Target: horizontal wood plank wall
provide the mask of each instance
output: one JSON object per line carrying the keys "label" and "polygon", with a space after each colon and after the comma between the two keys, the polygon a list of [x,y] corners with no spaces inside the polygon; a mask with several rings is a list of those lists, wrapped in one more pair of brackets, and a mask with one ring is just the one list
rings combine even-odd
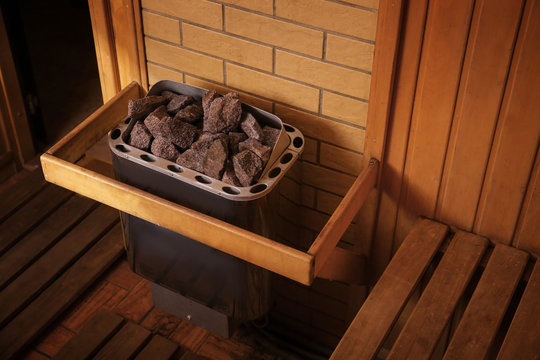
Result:
{"label": "horizontal wood plank wall", "polygon": [[[500,243],[510,244],[537,254],[540,248],[538,233],[540,199],[538,195],[538,151],[540,140],[540,73],[537,65],[540,61],[540,30],[539,0],[513,0],[449,2],[434,0],[429,2],[427,14],[423,14],[421,3],[409,4],[406,11],[396,77],[385,158],[381,165],[383,172],[381,202],[377,217],[370,269],[376,280],[418,215],[434,218],[453,226],[480,234]],[[417,72],[418,57],[421,61]]]}
{"label": "horizontal wood plank wall", "polygon": [[[224,93],[230,91],[238,92],[242,101],[274,113],[303,132],[306,138],[305,149],[301,159],[280,184],[280,193],[274,203],[280,214],[279,240],[306,251],[364,166],[364,145],[379,0],[233,0],[140,0],[149,86],[165,78]],[[278,314],[298,325],[294,329],[333,346],[346,327],[344,321],[350,314],[348,285],[317,281],[313,288],[297,288],[292,293],[280,291],[282,302],[278,304]],[[339,246],[366,256],[369,248],[359,239],[354,224],[344,235]],[[336,301],[342,305],[334,308],[338,313],[329,315],[317,310],[332,307]],[[304,305],[306,311],[298,311],[298,305]],[[316,300],[316,306],[309,301],[313,296]],[[328,327],[327,323],[340,324]]]}

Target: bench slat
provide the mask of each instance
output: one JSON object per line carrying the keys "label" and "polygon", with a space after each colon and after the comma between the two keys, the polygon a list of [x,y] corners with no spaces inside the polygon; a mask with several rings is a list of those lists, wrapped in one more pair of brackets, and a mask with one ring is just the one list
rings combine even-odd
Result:
{"label": "bench slat", "polygon": [[43,292],[25,309],[12,320],[0,333],[0,358],[5,359],[12,358],[33,340],[82,294],[123,252],[121,227],[118,223],[96,244],[82,257]]}
{"label": "bench slat", "polygon": [[493,341],[505,313],[526,265],[528,258],[528,253],[503,245],[496,245],[492,254],[460,322],[444,356],[446,360],[457,359],[481,359],[485,358]]}
{"label": "bench slat", "polygon": [[425,219],[419,219],[398,250],[390,263],[365,302],[332,355],[331,359],[370,359],[375,357],[392,326],[442,242],[448,231],[448,226]]}
{"label": "bench slat", "polygon": [[540,330],[540,261],[537,260],[520,303],[517,309],[507,334],[497,358],[502,360],[525,359],[536,359],[540,358],[540,342],[539,338]]}
{"label": "bench slat", "polygon": [[149,331],[131,322],[129,322],[124,325],[102,349],[98,352],[94,358],[96,360],[101,359],[105,360],[110,359],[120,360],[132,358],[144,345],[147,340],[151,335]]}
{"label": "bench slat", "polygon": [[83,217],[96,203],[90,199],[77,195],[71,198],[28,234],[24,237],[0,258],[0,289],[6,286],[11,279],[34,261],[41,252],[51,246],[60,237]]}
{"label": "bench slat", "polygon": [[53,359],[56,360],[63,360],[86,359],[93,355],[118,330],[123,323],[123,318],[107,310],[101,309],[85,326],[78,335],[74,336],[57,354]]}
{"label": "bench slat", "polygon": [[41,169],[36,169],[22,179],[0,193],[1,204],[0,209],[0,223],[18,207],[35,194],[45,185],[45,181]]}
{"label": "bench slat", "polygon": [[463,232],[458,232],[454,237],[424,291],[389,354],[387,359],[429,359],[456,306],[482,257],[489,243],[486,238]]}
{"label": "bench slat", "polygon": [[159,335],[155,335],[152,339],[137,356],[134,360],[167,360],[171,358],[178,348],[177,344]]}
{"label": "bench slat", "polygon": [[54,280],[67,266],[84,253],[86,249],[99,239],[118,219],[118,212],[110,207],[100,206],[34,263],[14,281],[0,293],[0,326],[4,326],[7,321],[21,309],[38,293]]}
{"label": "bench slat", "polygon": [[12,246],[13,243],[29,229],[46,217],[48,214],[62,203],[73,193],[55,185],[50,184],[45,186],[43,190],[15,212],[0,225],[0,254]]}

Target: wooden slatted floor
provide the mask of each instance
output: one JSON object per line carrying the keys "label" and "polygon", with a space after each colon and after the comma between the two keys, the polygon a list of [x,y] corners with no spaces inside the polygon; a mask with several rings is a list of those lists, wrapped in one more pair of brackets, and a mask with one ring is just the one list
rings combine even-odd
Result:
{"label": "wooden slatted floor", "polygon": [[[391,359],[428,359],[432,358],[455,359],[540,359],[540,263],[521,250],[500,244],[493,246],[483,237],[459,231],[447,237],[448,226],[424,219],[420,219],[405,240],[368,297],[333,354],[332,359],[371,359],[377,357]],[[412,311],[403,311],[408,301],[415,294],[415,300],[409,304]],[[442,257],[437,255],[442,246],[444,250]],[[417,286],[424,281],[426,286]]]}
{"label": "wooden slatted floor", "polygon": [[299,359],[293,353],[282,349],[261,337],[242,330],[237,332],[232,339],[224,339],[190,323],[177,318],[155,307],[152,302],[149,282],[134,274],[125,260],[118,211],[45,182],[39,169],[26,175],[17,177],[17,181],[0,184],[0,358],[47,359],[63,355],[70,343],[89,331],[94,321],[104,314],[103,309],[108,309],[118,316],[108,316],[113,328],[106,343],[97,345],[91,350],[100,349],[94,355],[98,358],[123,358],[125,354],[115,353],[116,344],[133,340],[134,348],[127,358],[136,353],[141,357],[157,348],[176,346],[173,358],[192,359]]}

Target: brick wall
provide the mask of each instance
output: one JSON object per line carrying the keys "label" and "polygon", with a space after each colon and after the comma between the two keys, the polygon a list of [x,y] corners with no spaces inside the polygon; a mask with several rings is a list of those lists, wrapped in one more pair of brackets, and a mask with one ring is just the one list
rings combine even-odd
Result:
{"label": "brick wall", "polygon": [[[306,137],[305,149],[301,160],[281,183],[280,189],[279,212],[285,222],[279,226],[281,240],[305,250],[324,224],[361,169],[377,13],[378,0],[225,0],[219,1],[197,0],[141,0],[149,85],[163,79],[170,79],[221,92],[237,91],[243,101],[276,114],[286,122],[299,128]],[[348,296],[336,283],[329,286],[319,285],[304,291],[326,296],[334,302],[337,293],[345,310]],[[318,323],[325,312],[316,311],[304,316],[303,322]],[[342,246],[355,247],[354,230],[350,228],[342,242]],[[332,318],[345,319],[345,315],[325,314]],[[324,309],[325,304],[312,305]],[[293,311],[298,316],[304,312]]]}

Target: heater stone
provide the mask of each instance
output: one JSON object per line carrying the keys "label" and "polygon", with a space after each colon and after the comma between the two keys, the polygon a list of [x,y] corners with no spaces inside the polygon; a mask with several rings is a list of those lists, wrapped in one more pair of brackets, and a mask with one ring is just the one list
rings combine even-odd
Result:
{"label": "heater stone", "polygon": [[144,125],[143,123],[137,122],[133,127],[130,136],[129,140],[129,144],[135,147],[145,151],[149,149],[152,139],[152,135]]}
{"label": "heater stone", "polygon": [[[207,112],[205,112],[205,116],[203,124],[203,130],[211,133],[227,132],[235,130],[238,126],[242,112],[241,105],[237,93],[229,93],[222,97],[214,99],[211,103]],[[203,107],[204,109],[204,102]]]}
{"label": "heater stone", "polygon": [[265,145],[269,146],[273,149],[275,146],[279,138],[280,134],[280,129],[275,128],[268,126],[264,126],[262,130],[263,130],[263,136],[262,143]]}
{"label": "heater stone", "polygon": [[202,166],[205,174],[216,179],[221,179],[222,174],[224,169],[228,154],[228,148],[226,142],[219,139],[213,141],[211,145],[205,153]]}
{"label": "heater stone", "polygon": [[199,152],[192,149],[188,149],[177,157],[176,163],[180,165],[191,169],[199,172],[203,172],[202,161],[204,156]]}
{"label": "heater stone", "polygon": [[255,118],[251,113],[245,112],[242,117],[240,124],[241,128],[248,137],[253,138],[258,141],[262,141],[264,134],[260,126]]}
{"label": "heater stone", "polygon": [[175,161],[180,154],[172,142],[162,137],[156,137],[152,143],[151,148],[152,153],[157,156],[171,161]]}
{"label": "heater stone", "polygon": [[133,100],[129,100],[128,105],[128,116],[134,119],[139,119],[143,118],[152,112],[157,108],[162,105],[166,104],[168,100],[162,96],[147,96],[140,99]]}
{"label": "heater stone", "polygon": [[260,142],[252,138],[248,138],[248,139],[238,144],[238,151],[249,150],[256,154],[262,161],[264,166],[267,162],[269,160],[270,154],[272,150],[269,146],[264,145]]}
{"label": "heater stone", "polygon": [[204,118],[206,121],[208,111],[209,111],[211,103],[216,99],[220,97],[221,97],[216,91],[212,90],[211,90],[207,92],[202,96],[202,105],[204,112]]}
{"label": "heater stone", "polygon": [[172,91],[166,90],[161,92],[161,96],[162,96],[168,100],[169,101],[173,98],[180,95]]}
{"label": "heater stone", "polygon": [[198,121],[202,118],[203,114],[203,110],[201,105],[196,103],[187,106],[179,110],[173,119],[183,121],[189,123],[194,123]]}
{"label": "heater stone", "polygon": [[176,95],[172,97],[167,105],[167,111],[172,114],[176,113],[183,108],[190,104],[194,102],[194,101],[193,97],[186,95]]}
{"label": "heater stone", "polygon": [[224,172],[221,180],[226,183],[231,185],[240,187],[242,185],[236,176],[233,165],[229,160],[226,164]]}
{"label": "heater stone", "polygon": [[232,156],[233,155],[239,152],[239,148],[238,147],[239,143],[247,139],[247,135],[245,133],[239,132],[230,132],[228,135],[229,148],[229,152]]}
{"label": "heater stone", "polygon": [[242,186],[250,186],[253,182],[258,174],[262,171],[263,167],[262,161],[256,154],[249,150],[243,150],[237,154],[232,157],[235,174],[239,181]]}

